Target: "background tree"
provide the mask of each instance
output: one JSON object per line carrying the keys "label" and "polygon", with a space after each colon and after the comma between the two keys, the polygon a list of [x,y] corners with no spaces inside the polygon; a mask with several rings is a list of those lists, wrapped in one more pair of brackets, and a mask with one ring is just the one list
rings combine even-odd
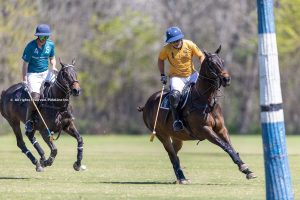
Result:
{"label": "background tree", "polygon": [[[257,45],[257,30],[256,1],[214,0],[188,0],[184,1],[176,0],[157,1],[153,0],[101,0],[44,0],[38,1],[30,0],[26,1],[18,0],[0,0],[1,9],[0,28],[0,41],[2,48],[0,55],[0,89],[6,88],[10,85],[21,80],[21,56],[26,43],[32,40],[36,25],[40,23],[47,23],[51,25],[52,31],[52,38],[56,44],[56,56],[61,57],[64,62],[71,62],[72,58],[76,58],[77,62],[79,78],[83,91],[82,96],[72,100],[80,131],[84,133],[92,133],[99,134],[107,132],[126,133],[146,133],[141,114],[136,111],[136,106],[144,104],[149,95],[161,89],[159,73],[156,62],[159,51],[164,46],[165,30],[170,26],[179,26],[183,30],[185,38],[193,40],[202,50],[214,51],[221,43],[222,47],[221,54],[232,77],[232,85],[220,93],[221,97],[219,101],[222,105],[226,122],[231,132],[244,134],[257,133],[260,128],[259,115]],[[299,71],[298,67],[299,59],[299,16],[300,0],[291,1],[285,0],[277,0],[276,5],[276,25],[281,72],[282,88],[284,101],[287,133],[295,133],[299,128],[299,109],[297,105],[300,93],[297,87],[299,83]],[[2,132],[7,132],[5,128],[7,123],[0,118]]]}
{"label": "background tree", "polygon": [[286,127],[288,132],[296,134],[300,127],[299,120],[300,122],[300,107],[298,106],[300,97],[299,87],[300,83],[300,79],[298,78],[300,75],[299,62],[300,42],[300,15],[299,11],[300,7],[300,0],[290,1],[285,0],[277,1],[276,18],[276,22],[277,40],[279,55],[280,68],[282,77],[281,80],[283,96],[284,107],[286,122]]}

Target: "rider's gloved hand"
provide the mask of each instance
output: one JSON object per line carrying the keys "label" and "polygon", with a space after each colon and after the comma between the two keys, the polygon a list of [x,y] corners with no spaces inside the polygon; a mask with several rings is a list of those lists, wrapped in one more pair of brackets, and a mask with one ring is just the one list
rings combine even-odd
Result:
{"label": "rider's gloved hand", "polygon": [[23,80],[22,83],[23,85],[27,86],[28,83],[27,80]]}
{"label": "rider's gloved hand", "polygon": [[161,80],[162,84],[166,85],[167,83],[167,76],[165,74],[161,74]]}
{"label": "rider's gloved hand", "polygon": [[53,72],[55,75],[56,77],[58,73],[59,72],[57,68],[53,68]]}

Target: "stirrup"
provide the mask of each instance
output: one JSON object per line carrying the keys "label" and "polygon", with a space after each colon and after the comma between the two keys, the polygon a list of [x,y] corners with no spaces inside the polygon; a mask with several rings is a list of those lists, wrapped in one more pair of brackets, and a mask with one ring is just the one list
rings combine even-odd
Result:
{"label": "stirrup", "polygon": [[25,124],[25,128],[26,132],[32,132],[33,130],[33,120],[27,120]]}
{"label": "stirrup", "polygon": [[173,124],[173,130],[176,132],[183,130],[183,124],[181,120],[175,120]]}

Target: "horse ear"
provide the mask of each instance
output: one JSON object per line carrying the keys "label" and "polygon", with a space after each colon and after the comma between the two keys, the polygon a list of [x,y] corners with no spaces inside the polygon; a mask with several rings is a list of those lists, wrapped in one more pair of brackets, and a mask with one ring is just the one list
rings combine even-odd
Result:
{"label": "horse ear", "polygon": [[215,52],[216,54],[220,54],[219,53],[221,50],[221,44],[219,47]]}
{"label": "horse ear", "polygon": [[61,65],[62,69],[63,67],[64,69],[65,65],[62,61],[62,60],[59,56],[59,61]]}
{"label": "horse ear", "polygon": [[59,62],[63,68],[64,64],[62,62],[62,60],[59,56]]}
{"label": "horse ear", "polygon": [[74,66],[76,62],[75,58],[73,58],[72,61],[72,65]]}
{"label": "horse ear", "polygon": [[205,50],[203,50],[205,57],[208,57],[209,56],[207,51]]}

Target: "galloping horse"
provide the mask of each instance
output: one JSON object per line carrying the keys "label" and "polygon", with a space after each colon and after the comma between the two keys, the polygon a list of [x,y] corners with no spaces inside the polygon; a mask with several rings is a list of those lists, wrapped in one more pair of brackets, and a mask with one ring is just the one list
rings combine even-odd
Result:
{"label": "galloping horse", "polygon": [[[80,94],[80,86],[78,81],[76,72],[74,68],[75,60],[73,60],[71,64],[64,64],[60,61],[61,68],[54,83],[45,88],[40,100],[37,104],[42,115],[49,129],[55,133],[60,132],[63,130],[77,139],[77,161],[73,164],[74,169],[78,171],[82,168],[81,164],[83,149],[83,140],[80,134],[77,130],[74,123],[69,102],[70,95],[77,96]],[[40,117],[36,112],[34,115],[34,132],[26,134],[32,144],[40,155],[40,160],[39,162],[27,148],[24,142],[20,126],[20,121],[25,122],[26,113],[26,109],[29,102],[30,98],[25,89],[26,86],[21,83],[17,84],[13,85],[6,90],[2,91],[0,103],[0,110],[2,115],[9,123],[13,130],[17,140],[17,145],[21,150],[31,161],[36,167],[36,171],[40,172],[44,170],[42,167],[51,166],[57,154],[57,149],[48,133],[48,132]],[[51,151],[49,158],[46,160],[44,151],[37,141],[34,135],[36,130],[38,130],[49,147]]]}
{"label": "galloping horse", "polygon": [[[241,172],[245,174],[247,179],[257,178],[256,176],[241,159],[239,155],[232,146],[227,128],[225,127],[224,120],[220,106],[215,100],[218,90],[221,86],[225,87],[230,85],[230,77],[228,73],[224,68],[224,62],[218,55],[221,49],[221,45],[214,53],[208,53],[204,51],[206,57],[202,65],[199,73],[199,77],[195,85],[191,86],[191,91],[188,95],[188,98],[185,105],[181,111],[181,115],[185,128],[179,132],[174,132],[172,126],[172,118],[167,116],[169,111],[160,108],[156,129],[157,138],[160,140],[168,154],[174,170],[177,180],[176,182],[180,184],[188,184],[189,180],[185,178],[184,174],[180,166],[180,162],[177,154],[182,147],[184,140],[197,140],[201,141],[206,139],[222,148],[226,152],[227,152],[233,161],[238,167]],[[143,118],[146,125],[151,131],[153,130],[156,113],[159,104],[160,92],[157,92],[150,96],[144,107],[138,109],[143,112]],[[169,93],[164,93],[164,97]]]}

